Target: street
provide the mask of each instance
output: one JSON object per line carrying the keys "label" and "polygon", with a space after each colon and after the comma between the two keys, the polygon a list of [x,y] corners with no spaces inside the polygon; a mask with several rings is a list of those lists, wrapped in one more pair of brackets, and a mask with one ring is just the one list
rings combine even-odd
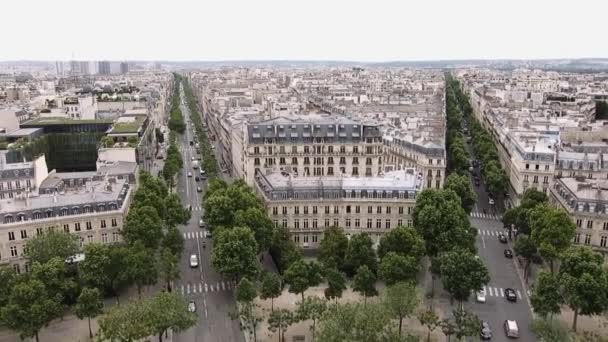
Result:
{"label": "street", "polygon": [[[503,328],[504,320],[517,320],[520,336],[519,341],[536,341],[530,327],[532,320],[532,312],[527,292],[523,284],[523,270],[516,265],[516,258],[509,259],[504,256],[504,249],[513,249],[514,241],[509,239],[507,244],[501,243],[498,237],[501,232],[507,234],[500,219],[502,212],[500,202],[495,205],[489,205],[489,197],[482,177],[479,186],[475,186],[471,176],[471,184],[477,195],[477,201],[470,215],[470,221],[472,226],[478,229],[478,234],[476,243],[479,255],[487,266],[490,277],[490,283],[485,287],[486,297],[486,303],[477,303],[474,295],[464,306],[476,314],[480,319],[488,322],[493,330],[493,336],[492,341],[508,341]],[[517,292],[517,302],[509,302],[505,297],[505,288],[511,288]],[[475,158],[472,150],[468,144],[471,159]],[[474,169],[481,177],[481,172],[478,167]]]}
{"label": "street", "polygon": [[[181,108],[187,127],[186,132],[181,137],[180,148],[184,162],[184,166],[178,180],[176,188],[185,206],[192,205],[192,216],[187,226],[180,227],[185,240],[184,249],[180,263],[180,279],[173,284],[173,291],[183,295],[188,301],[192,300],[196,303],[198,319],[197,325],[173,337],[175,341],[202,341],[206,342],[235,341],[244,341],[244,336],[239,327],[239,322],[231,319],[228,315],[234,311],[234,299],[233,292],[235,284],[214,271],[211,261],[212,239],[204,237],[204,229],[199,227],[199,220],[203,217],[202,198],[207,186],[206,180],[195,181],[195,177],[200,174],[198,169],[193,169],[192,157],[197,158],[195,146],[190,146],[190,141],[194,140],[194,129],[189,119],[190,113],[187,107],[183,87],[180,90]],[[196,255],[198,259],[198,267],[190,267],[190,255]],[[203,192],[196,192],[199,185]],[[192,172],[192,177],[188,177],[188,172]]]}

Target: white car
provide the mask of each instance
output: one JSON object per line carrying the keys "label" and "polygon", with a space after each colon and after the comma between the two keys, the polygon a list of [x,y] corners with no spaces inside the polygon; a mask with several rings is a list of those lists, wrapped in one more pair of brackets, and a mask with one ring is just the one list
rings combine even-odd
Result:
{"label": "white car", "polygon": [[494,205],[495,203],[494,199],[493,198],[489,198],[489,203],[490,205]]}
{"label": "white car", "polygon": [[188,311],[193,313],[196,312],[196,305],[194,301],[190,301],[188,304]]}
{"label": "white car", "polygon": [[187,174],[188,177],[192,177],[192,172],[189,171]]}
{"label": "white car", "polygon": [[486,301],[486,293],[484,289],[480,290],[481,291],[476,292],[476,301],[480,303],[485,303]]}
{"label": "white car", "polygon": [[196,254],[192,254],[190,257],[190,267],[194,268],[198,267],[198,258]]}

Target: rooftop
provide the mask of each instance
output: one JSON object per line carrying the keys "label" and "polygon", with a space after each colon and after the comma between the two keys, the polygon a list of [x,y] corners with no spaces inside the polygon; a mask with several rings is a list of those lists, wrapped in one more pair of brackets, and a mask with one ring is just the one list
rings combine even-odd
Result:
{"label": "rooftop", "polygon": [[70,124],[74,125],[94,123],[99,123],[108,124],[113,122],[110,120],[75,120],[67,118],[59,117],[47,117],[43,118],[37,118],[26,122],[23,124],[32,125],[63,125]]}
{"label": "rooftop", "polygon": [[111,129],[110,134],[115,133],[138,133],[141,127],[146,119],[146,115],[136,115],[132,116],[122,116],[118,118]]}

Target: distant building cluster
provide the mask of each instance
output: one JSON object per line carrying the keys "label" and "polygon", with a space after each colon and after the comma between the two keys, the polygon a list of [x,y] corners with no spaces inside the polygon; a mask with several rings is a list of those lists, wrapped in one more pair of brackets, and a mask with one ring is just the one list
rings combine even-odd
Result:
{"label": "distant building cluster", "polygon": [[527,189],[534,188],[549,195],[554,204],[568,211],[576,222],[577,230],[574,242],[592,246],[604,252],[608,252],[608,210],[606,204],[608,193],[608,129],[605,110],[608,97],[608,74],[601,73],[589,74],[562,73],[523,69],[516,69],[512,71],[501,71],[485,69],[465,69],[456,73],[465,92],[469,95],[475,117],[494,137],[501,161],[510,181],[510,193],[515,205]]}

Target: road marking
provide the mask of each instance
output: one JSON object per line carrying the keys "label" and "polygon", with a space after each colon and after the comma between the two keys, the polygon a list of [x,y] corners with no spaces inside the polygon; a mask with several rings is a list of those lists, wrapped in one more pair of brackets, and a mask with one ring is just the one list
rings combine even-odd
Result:
{"label": "road marking", "polygon": [[[502,288],[500,288],[501,297],[504,297],[504,293]],[[498,292],[496,288],[495,289],[496,294],[498,294]]]}
{"label": "road marking", "polygon": [[488,290],[490,296],[493,296],[492,289],[492,287],[488,287],[489,292]]}
{"label": "road marking", "polygon": [[213,285],[210,285],[210,291],[213,292],[214,290],[214,289]]}
{"label": "road marking", "polygon": [[184,239],[187,239],[187,234],[185,233],[183,233]]}
{"label": "road marking", "polygon": [[226,290],[224,282],[221,283],[222,287],[222,290]]}
{"label": "road marking", "polygon": [[202,283],[199,283],[199,293],[202,293]]}
{"label": "road marking", "polygon": [[219,281],[216,285],[217,292],[218,291],[220,291],[220,286]]}
{"label": "road marking", "polygon": [[203,303],[205,315],[206,318],[208,314],[208,312],[206,304],[206,299],[203,299]]}
{"label": "road marking", "polygon": [[192,293],[195,294],[197,293],[197,288],[196,284],[192,284]]}
{"label": "road marking", "polygon": [[483,236],[481,237],[482,243],[482,245],[485,250],[486,247],[485,240]]}
{"label": "road marking", "polygon": [[206,282],[204,285],[205,289],[205,292],[208,292],[208,286]]}
{"label": "road marking", "polygon": [[520,291],[518,289],[517,292],[518,296],[521,300],[522,298],[522,296]]}
{"label": "road marking", "polygon": [[190,292],[190,285],[188,282],[187,287],[187,293],[189,296]]}

